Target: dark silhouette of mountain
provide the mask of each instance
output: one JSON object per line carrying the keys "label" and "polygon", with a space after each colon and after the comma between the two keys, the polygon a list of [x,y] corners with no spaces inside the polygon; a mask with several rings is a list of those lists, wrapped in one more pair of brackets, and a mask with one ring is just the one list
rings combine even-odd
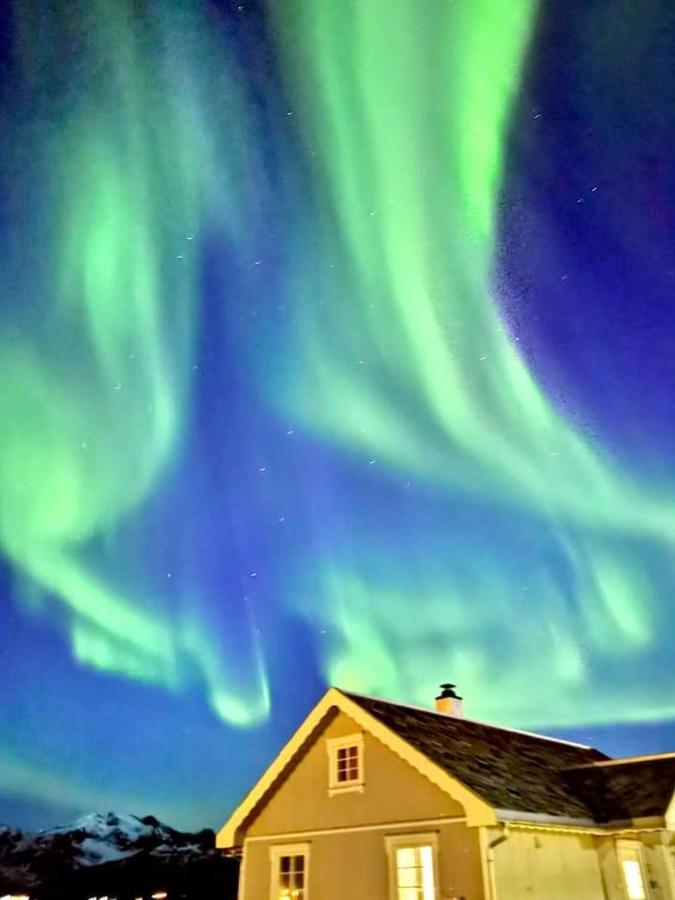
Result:
{"label": "dark silhouette of mountain", "polygon": [[198,833],[180,832],[162,823],[152,816],[140,817],[109,813],[87,815],[70,825],[33,833],[0,826],[0,895],[22,893],[43,900],[82,900],[95,897],[106,897],[112,900],[150,899],[153,893],[166,893],[169,900],[217,900],[235,900],[239,865],[237,860],[225,857],[215,849],[214,831],[206,829]]}

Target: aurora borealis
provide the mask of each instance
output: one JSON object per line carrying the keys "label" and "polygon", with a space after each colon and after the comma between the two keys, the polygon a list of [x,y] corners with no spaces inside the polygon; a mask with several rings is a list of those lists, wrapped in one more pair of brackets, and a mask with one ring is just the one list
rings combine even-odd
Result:
{"label": "aurora borealis", "polygon": [[285,0],[281,3],[101,0],[64,3],[3,4],[0,220],[5,253],[0,276],[0,660],[0,820],[41,825],[72,813],[109,808],[157,814],[181,826],[216,825],[328,683],[425,705],[443,679],[460,684],[470,716],[515,726],[557,729],[626,753],[675,745],[672,650],[675,526],[672,510],[674,224],[675,220],[675,92],[668,74],[675,38],[675,15],[664,4],[538,3],[533,0],[340,0]]}

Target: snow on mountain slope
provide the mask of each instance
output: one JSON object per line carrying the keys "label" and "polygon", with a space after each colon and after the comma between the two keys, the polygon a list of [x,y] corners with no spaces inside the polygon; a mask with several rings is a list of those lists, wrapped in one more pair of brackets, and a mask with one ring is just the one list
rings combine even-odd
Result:
{"label": "snow on mountain slope", "polygon": [[65,873],[111,863],[123,864],[127,861],[144,859],[180,865],[216,856],[213,832],[206,830],[197,834],[180,832],[160,822],[150,815],[142,818],[129,814],[110,813],[104,814],[93,814],[82,817],[71,824],[33,833],[25,833],[17,829],[0,826],[0,881],[27,884],[38,883],[58,870]]}

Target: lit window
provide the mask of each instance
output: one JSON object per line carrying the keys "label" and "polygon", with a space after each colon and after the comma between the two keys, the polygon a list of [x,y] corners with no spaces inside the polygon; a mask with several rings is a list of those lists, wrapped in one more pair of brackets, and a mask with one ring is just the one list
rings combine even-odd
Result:
{"label": "lit window", "polygon": [[396,878],[397,900],[433,900],[434,894],[433,855],[431,846],[404,847],[396,850]]}
{"label": "lit window", "polygon": [[644,877],[642,867],[639,845],[633,844],[620,844],[618,848],[625,889],[627,900],[647,900],[647,896]]}
{"label": "lit window", "polygon": [[327,747],[329,759],[329,793],[332,795],[352,790],[363,791],[364,781],[363,739],[362,733],[341,738],[327,739]]}
{"label": "lit window", "polygon": [[308,878],[309,848],[307,844],[271,848],[272,874],[273,883],[272,897],[276,900],[308,900]]}
{"label": "lit window", "polygon": [[435,877],[437,844],[436,835],[404,835],[385,838],[390,862],[391,900],[436,900]]}

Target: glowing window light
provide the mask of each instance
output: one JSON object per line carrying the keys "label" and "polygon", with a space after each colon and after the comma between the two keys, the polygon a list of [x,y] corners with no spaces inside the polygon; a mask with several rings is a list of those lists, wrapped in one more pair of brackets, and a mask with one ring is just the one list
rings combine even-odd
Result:
{"label": "glowing window light", "polygon": [[0,896],[0,900],[30,900],[29,895],[20,894],[14,895],[8,894],[1,897]]}
{"label": "glowing window light", "polygon": [[401,847],[396,850],[396,878],[397,900],[434,900],[435,896],[433,857],[432,846],[424,845],[423,846]]}
{"label": "glowing window light", "polygon": [[628,900],[646,900],[646,895],[643,877],[639,859],[636,854],[625,857],[622,861],[623,874],[627,893]]}
{"label": "glowing window light", "polygon": [[306,894],[305,890],[306,874],[306,862],[304,854],[280,855],[278,863],[279,867],[277,875],[278,879],[278,887],[277,896],[278,900],[304,900]]}

